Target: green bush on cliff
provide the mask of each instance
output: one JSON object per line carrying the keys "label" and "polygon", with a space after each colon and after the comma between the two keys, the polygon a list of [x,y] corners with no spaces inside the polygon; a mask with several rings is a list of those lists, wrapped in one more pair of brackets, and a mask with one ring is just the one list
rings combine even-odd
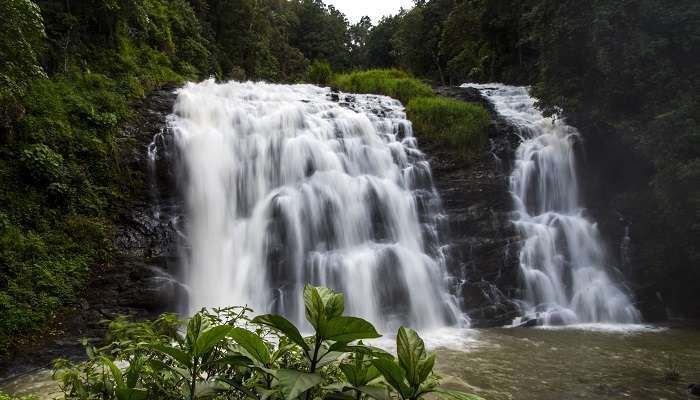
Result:
{"label": "green bush on cliff", "polygon": [[407,104],[411,99],[418,97],[429,97],[434,96],[433,90],[426,84],[412,77],[406,72],[396,69],[373,69],[364,71],[357,71],[347,74],[341,74],[336,76],[333,80],[332,85],[336,88],[345,92],[383,94],[400,100],[403,104]]}
{"label": "green bush on cliff", "polygon": [[55,376],[61,380],[66,399],[211,399],[292,400],[298,398],[312,399],[383,400],[419,400],[429,395],[450,400],[481,400],[478,396],[439,388],[439,378],[433,371],[435,355],[427,352],[424,342],[414,330],[401,326],[396,337],[397,357],[379,348],[365,345],[362,340],[377,338],[381,336],[370,322],[360,318],[344,316],[344,296],[327,288],[306,285],[303,294],[306,318],[314,334],[305,337],[295,325],[280,315],[266,314],[249,319],[249,309],[241,307],[199,311],[185,324],[168,313],[155,321],[135,324],[120,319],[110,324],[111,342],[102,348],[88,347],[88,360],[81,363],[57,360]]}
{"label": "green bush on cliff", "polygon": [[326,62],[315,60],[309,67],[306,74],[309,81],[315,84],[322,85],[326,85],[330,83],[333,77],[333,72],[331,66]]}
{"label": "green bush on cliff", "polygon": [[487,111],[481,106],[447,98],[437,97],[430,98],[420,97],[412,100],[408,103],[407,110],[408,117],[412,121],[416,135],[420,138],[425,138],[450,145],[457,149],[460,155],[467,159],[472,159],[482,154],[488,142],[488,129],[490,118]]}

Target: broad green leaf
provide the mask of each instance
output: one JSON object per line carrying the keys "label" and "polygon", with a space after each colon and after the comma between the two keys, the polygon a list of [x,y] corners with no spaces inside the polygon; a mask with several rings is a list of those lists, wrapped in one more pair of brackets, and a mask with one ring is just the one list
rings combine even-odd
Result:
{"label": "broad green leaf", "polygon": [[367,365],[365,380],[365,384],[372,382],[374,380],[380,376],[381,376],[381,374],[377,368],[373,365],[369,364],[371,365]]}
{"label": "broad green leaf", "polygon": [[233,328],[231,326],[223,325],[221,326],[217,326],[201,331],[195,342],[193,354],[198,357],[203,355],[209,352],[220,342],[227,336],[230,334]]}
{"label": "broad green leaf", "polygon": [[124,387],[120,387],[115,390],[116,396],[118,400],[148,400],[148,391],[144,389],[139,389]]}
{"label": "broad green leaf", "polygon": [[341,293],[337,293],[327,288],[322,287],[318,288],[319,294],[324,304],[325,315],[327,319],[330,319],[342,315],[344,311],[344,295]]}
{"label": "broad green leaf", "polygon": [[287,369],[280,369],[276,371],[275,376],[278,380],[280,389],[284,396],[285,400],[291,400],[296,398],[303,393],[312,388],[322,383],[323,379],[321,375],[314,373],[308,373]]}
{"label": "broad green leaf", "polygon": [[233,328],[230,333],[230,336],[252,357],[263,365],[268,365],[270,361],[269,349],[264,342],[258,335],[243,328]]}
{"label": "broad green leaf", "polygon": [[349,383],[353,386],[361,386],[365,384],[365,380],[366,372],[363,368],[359,368],[355,365],[351,364],[341,364],[339,367]]}
{"label": "broad green leaf", "polygon": [[279,392],[279,390],[277,389],[268,389],[264,387],[260,386],[255,386],[255,390],[260,396],[260,400],[266,400],[275,394]]}
{"label": "broad green leaf", "polygon": [[228,390],[228,388],[224,386],[220,383],[215,381],[207,381],[203,382],[198,382],[195,387],[195,398],[213,397],[215,395],[221,392]]}
{"label": "broad green leaf", "polygon": [[383,349],[377,347],[369,346],[361,344],[355,345],[349,345],[343,342],[336,342],[328,348],[332,351],[337,351],[349,353],[354,353],[368,355],[377,358],[383,358],[392,359],[395,357]]}
{"label": "broad green leaf", "polygon": [[458,391],[452,390],[438,389],[433,392],[438,394],[440,398],[451,400],[485,400],[481,397],[473,394],[469,394]]}
{"label": "broad green leaf", "polygon": [[308,345],[296,327],[289,321],[285,318],[279,315],[267,314],[255,317],[252,322],[258,324],[267,326],[284,334],[285,336],[308,352],[310,349]]}
{"label": "broad green leaf", "polygon": [[338,352],[328,352],[324,354],[323,355],[323,356],[317,360],[316,367],[319,368],[323,367],[332,363],[345,354],[346,353]]}
{"label": "broad green leaf", "polygon": [[111,360],[106,357],[100,357],[101,362],[109,368],[113,377],[117,387],[126,387],[124,383],[121,371]]}
{"label": "broad green leaf", "polygon": [[326,320],[325,313],[325,306],[321,297],[318,291],[318,288],[310,285],[305,285],[303,295],[305,307],[305,315],[310,324],[318,331],[322,321]]}
{"label": "broad green leaf", "polygon": [[155,372],[168,371],[178,375],[184,379],[188,381],[191,379],[191,374],[187,369],[171,366],[159,360],[154,359],[147,361],[151,367]]}
{"label": "broad green leaf", "polygon": [[286,343],[288,344],[280,345],[277,349],[277,350],[273,352],[270,358],[271,362],[275,362],[278,358],[294,350],[295,346],[296,347],[294,343]]}
{"label": "broad green leaf", "polygon": [[144,364],[146,360],[144,357],[139,357],[131,362],[125,374],[126,380],[126,386],[130,388],[134,388],[139,378]]}
{"label": "broad green leaf", "polygon": [[339,316],[326,321],[322,322],[321,326],[317,333],[323,340],[334,340],[332,341],[347,343],[357,339],[374,338],[381,337],[374,327],[371,323],[361,318],[344,316]]}
{"label": "broad green leaf", "polygon": [[403,369],[393,360],[383,359],[375,359],[371,361],[377,369],[391,386],[405,398],[408,398],[409,389],[405,383],[405,377]]}
{"label": "broad green leaf", "polygon": [[191,367],[192,358],[188,354],[181,350],[177,348],[166,345],[160,344],[155,344],[148,346],[153,349],[169,356],[180,363],[182,365],[188,368]]}
{"label": "broad green leaf", "polygon": [[432,371],[436,357],[435,354],[430,354],[426,359],[419,361],[418,370],[417,368],[419,382],[425,381]]}
{"label": "broad green leaf", "polygon": [[303,294],[306,314],[307,318],[314,328],[318,328],[321,321],[343,315],[344,310],[344,295],[336,292],[331,289],[324,287],[317,287],[310,285],[305,285]]}
{"label": "broad green leaf", "polygon": [[208,363],[207,365],[224,365],[229,367],[240,366],[251,367],[252,360],[248,357],[243,355],[227,355],[222,357],[217,358]]}
{"label": "broad green leaf", "polygon": [[190,349],[193,349],[199,336],[201,332],[209,328],[210,325],[208,321],[202,318],[201,314],[197,313],[189,321],[187,327],[186,341],[187,345]]}
{"label": "broad green leaf", "polygon": [[401,327],[398,332],[397,337],[397,351],[399,363],[406,373],[406,377],[411,386],[417,387],[420,383],[418,368],[419,362],[426,357],[425,345],[423,341],[415,331],[409,328]]}
{"label": "broad green leaf", "polygon": [[386,387],[378,386],[372,386],[366,385],[364,386],[356,387],[356,389],[372,398],[379,400],[391,400],[391,397]]}

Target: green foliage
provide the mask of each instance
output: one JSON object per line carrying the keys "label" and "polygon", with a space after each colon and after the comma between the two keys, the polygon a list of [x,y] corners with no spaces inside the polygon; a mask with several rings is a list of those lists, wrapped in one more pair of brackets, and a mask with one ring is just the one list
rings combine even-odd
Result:
{"label": "green foliage", "polygon": [[349,25],[347,19],[341,12],[331,5],[327,5],[319,0],[300,0],[290,2],[297,19],[291,31],[290,43],[297,48],[309,59],[325,60],[330,63],[333,70],[340,71],[348,70],[351,66],[350,43],[351,39],[348,31]]}
{"label": "green foliage", "polygon": [[28,81],[35,78],[45,76],[44,72],[38,62],[43,43],[44,33],[44,27],[39,7],[32,0],[5,0],[0,3],[0,57],[0,110],[0,141],[3,135],[12,128],[12,123],[22,115],[23,109],[20,99],[24,94]]}
{"label": "green foliage", "polygon": [[317,60],[314,60],[307,70],[307,77],[308,81],[320,85],[326,85],[330,83],[333,77],[333,72],[329,63]]}
{"label": "green foliage", "polygon": [[152,322],[130,323],[122,319],[110,323],[110,342],[102,348],[87,347],[88,361],[78,363],[62,360],[55,361],[55,376],[60,379],[66,399],[193,399],[214,398],[221,399],[292,400],[302,397],[307,398],[367,399],[390,400],[394,391],[401,400],[417,400],[430,393],[456,400],[480,400],[476,396],[441,390],[433,370],[435,356],[427,354],[422,339],[412,330],[401,327],[397,338],[398,362],[390,353],[355,340],[376,338],[380,336],[369,322],[355,317],[344,316],[344,296],[326,288],[307,285],[304,289],[304,301],[307,320],[315,330],[312,336],[302,337],[297,328],[280,315],[263,315],[250,320],[248,316],[249,309],[236,307],[199,312],[188,321],[184,332],[179,328],[184,324],[169,313]]}
{"label": "green foliage", "polygon": [[130,183],[130,172],[122,167],[117,159],[116,145],[117,125],[128,116],[126,94],[121,93],[118,84],[102,74],[86,73],[48,79],[42,78],[28,83],[23,101],[25,115],[14,127],[15,135],[7,139],[0,149],[0,208],[5,219],[0,236],[0,352],[5,351],[12,341],[21,338],[23,333],[40,328],[60,305],[75,300],[75,292],[85,283],[91,264],[109,262],[111,250],[110,238],[114,229],[111,219],[117,209],[113,206],[122,197],[139,188]]}
{"label": "green foliage", "polygon": [[460,155],[467,159],[472,159],[483,154],[488,142],[488,127],[490,123],[490,118],[487,111],[481,106],[460,101],[441,97],[427,98],[415,98],[409,102],[407,108],[407,113],[418,136],[449,144],[458,150]]}
{"label": "green foliage", "polygon": [[56,153],[47,146],[43,144],[34,144],[28,146],[21,151],[20,155],[20,159],[31,176],[38,181],[55,182],[62,180],[66,173],[66,169],[61,155]]}
{"label": "green foliage", "polygon": [[430,86],[412,77],[407,73],[401,70],[395,69],[372,69],[364,71],[357,71],[347,74],[336,75],[333,80],[332,85],[341,90],[354,93],[368,93],[383,94],[397,99],[406,104],[412,99],[418,97],[429,97],[434,95]]}

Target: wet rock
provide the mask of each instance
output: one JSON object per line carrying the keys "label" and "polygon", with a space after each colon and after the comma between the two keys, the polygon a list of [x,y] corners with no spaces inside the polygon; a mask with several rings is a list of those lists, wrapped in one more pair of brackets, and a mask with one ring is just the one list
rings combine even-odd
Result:
{"label": "wet rock", "polygon": [[513,327],[520,328],[525,328],[534,327],[540,325],[538,319],[534,318],[527,318],[515,324],[514,323]]}
{"label": "wet rock", "polygon": [[695,396],[695,398],[700,398],[700,384],[689,384],[687,387],[687,391],[689,395]]}
{"label": "wet rock", "polygon": [[490,147],[480,160],[466,161],[446,144],[429,140],[421,136],[421,132],[415,132],[421,150],[425,152],[431,164],[435,185],[441,197],[443,207],[447,215],[444,241],[448,243],[447,263],[450,273],[463,281],[460,292],[463,302],[463,308],[471,318],[473,327],[507,325],[517,314],[517,305],[511,300],[518,295],[518,268],[519,236],[511,221],[512,200],[507,187],[507,181],[519,139],[514,129],[496,115],[491,106],[474,88],[443,87],[436,90],[441,95],[483,105],[491,112],[492,122],[489,131]]}

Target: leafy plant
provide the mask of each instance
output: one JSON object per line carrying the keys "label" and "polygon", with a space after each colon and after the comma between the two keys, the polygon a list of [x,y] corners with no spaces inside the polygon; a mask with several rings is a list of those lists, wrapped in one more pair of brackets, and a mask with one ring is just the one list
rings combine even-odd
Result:
{"label": "leafy plant", "polygon": [[330,83],[333,77],[333,72],[331,66],[326,62],[318,60],[314,60],[311,64],[307,70],[307,76],[309,81],[313,83],[321,85],[325,85]]}
{"label": "leafy plant", "polygon": [[47,146],[43,144],[35,144],[29,146],[22,151],[20,158],[31,176],[38,181],[54,182],[59,181],[66,175],[66,169],[64,165],[63,157],[52,150]]}
{"label": "leafy plant", "polygon": [[387,400],[393,398],[417,400],[431,392],[458,400],[479,399],[462,393],[440,390],[437,377],[433,373],[435,355],[428,355],[423,342],[415,331],[402,327],[397,337],[398,360],[384,350],[364,344],[361,340],[380,337],[371,323],[360,318],[343,315],[344,303],[343,295],[326,288],[306,285],[303,292],[306,318],[314,333],[305,337],[294,324],[282,316],[269,314],[248,318],[249,309],[238,307],[200,311],[187,322],[185,332],[176,328],[183,324],[167,314],[153,322],[129,323],[122,319],[110,323],[110,344],[98,349],[87,345],[88,361],[76,364],[61,359],[55,363],[56,377],[60,378],[66,399],[195,399],[214,398],[221,399],[292,400],[297,398],[368,399]]}

